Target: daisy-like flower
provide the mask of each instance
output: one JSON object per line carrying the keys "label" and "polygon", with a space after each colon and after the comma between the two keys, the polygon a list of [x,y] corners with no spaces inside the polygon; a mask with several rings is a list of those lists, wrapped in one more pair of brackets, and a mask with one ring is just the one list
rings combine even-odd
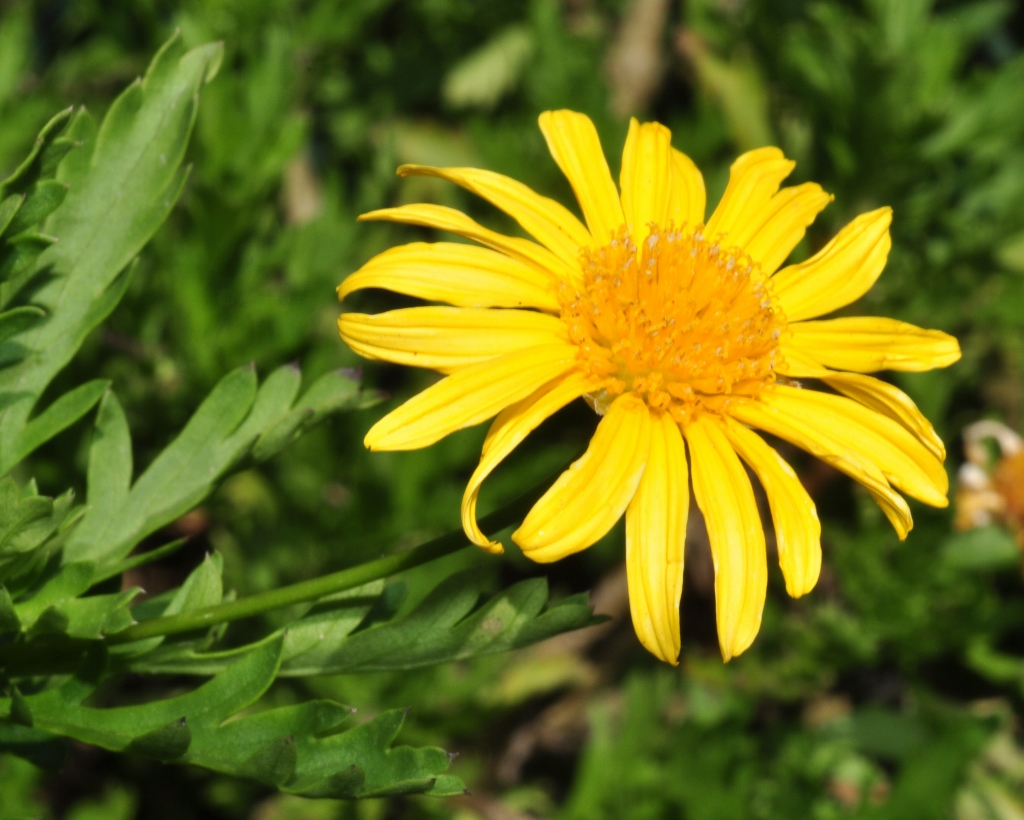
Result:
{"label": "daisy-like flower", "polygon": [[[817,319],[860,298],[882,273],[890,246],[890,208],[860,215],[808,261],[780,268],[831,196],[814,183],[779,189],[795,166],[776,147],[749,151],[732,164],[729,184],[717,208],[706,222],[704,180],[691,160],[671,146],[669,130],[657,123],[630,123],[617,191],[593,125],[585,115],[563,110],[542,113],[539,122],[551,154],[575,191],[586,225],[562,205],[505,176],[478,169],[402,166],[399,176],[429,175],[449,180],[482,197],[512,217],[536,241],[494,233],[458,211],[428,203],[377,210],[360,217],[442,229],[479,244],[414,243],[387,250],[347,278],[339,288],[340,299],[362,288],[384,288],[446,306],[423,306],[372,315],[345,313],[339,319],[341,336],[354,351],[369,358],[433,369],[448,375],[375,423],[364,441],[371,450],[407,450],[429,446],[454,431],[495,417],[463,499],[462,518],[467,537],[486,550],[501,551],[477,526],[476,501],[482,482],[534,427],[580,396],[601,416],[587,452],[557,479],[511,537],[535,562],[553,562],[593,545],[625,514],[627,574],[633,624],[643,646],[673,665],[681,652],[679,616],[690,483],[706,524],[713,556],[719,642],[726,661],[749,647],[759,630],[768,579],[765,536],[745,462],[767,493],[786,590],[795,598],[814,588],[821,566],[820,527],[814,504],[790,466],[754,430],[770,433],[814,454],[866,486],[903,539],[912,527],[911,511],[898,491],[935,507],[948,505],[943,442],[907,395],[866,373],[886,369],[916,372],[949,365],[961,355],[955,338],[887,318],[850,317]],[[795,379],[816,379],[833,391],[805,389]]]}

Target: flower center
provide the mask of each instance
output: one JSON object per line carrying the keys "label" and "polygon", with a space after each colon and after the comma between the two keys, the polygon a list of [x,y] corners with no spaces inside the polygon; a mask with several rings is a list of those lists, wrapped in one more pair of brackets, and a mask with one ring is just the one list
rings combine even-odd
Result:
{"label": "flower center", "polygon": [[754,397],[774,382],[781,334],[786,329],[786,318],[772,302],[759,268],[738,249],[725,249],[704,239],[701,226],[687,233],[653,225],[640,254],[624,227],[608,246],[582,250],[583,290],[565,284],[559,295],[562,317],[589,373],[607,380],[604,388],[586,398],[602,416],[614,398],[626,390],[638,394],[651,408],[668,411],[683,425],[701,411],[723,413],[734,395]]}

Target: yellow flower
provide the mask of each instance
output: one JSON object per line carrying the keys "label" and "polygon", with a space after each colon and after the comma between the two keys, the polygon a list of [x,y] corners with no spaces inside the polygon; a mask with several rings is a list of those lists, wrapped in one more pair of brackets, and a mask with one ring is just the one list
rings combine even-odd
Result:
{"label": "yellow flower", "polygon": [[[863,374],[883,369],[921,371],[949,365],[961,356],[955,338],[886,318],[847,317],[812,321],[863,296],[881,274],[890,247],[888,207],[859,216],[808,261],[779,269],[831,197],[813,182],[779,190],[794,166],[776,147],[753,150],[735,160],[723,199],[706,223],[704,180],[690,159],[671,147],[669,130],[657,123],[630,123],[617,191],[591,120],[568,110],[542,113],[539,124],[551,153],[575,192],[586,226],[560,204],[507,177],[478,169],[402,166],[399,176],[429,175],[452,181],[484,198],[516,220],[537,242],[492,232],[458,211],[428,203],[385,209],[361,217],[443,229],[479,244],[414,243],[382,252],[342,283],[339,298],[363,288],[383,288],[449,306],[416,307],[375,315],[343,314],[338,323],[345,343],[364,357],[434,369],[448,375],[382,419],[368,433],[364,443],[373,450],[406,450],[428,446],[454,431],[495,417],[463,499],[462,518],[468,538],[485,549],[501,552],[476,525],[476,498],[484,478],[544,419],[581,396],[602,416],[589,447],[535,505],[512,538],[532,560],[549,563],[589,547],[626,514],[626,560],[633,625],[640,640],[655,656],[674,664],[680,653],[679,614],[690,484],[706,523],[713,555],[719,642],[726,661],[749,647],[759,630],[768,579],[765,536],[744,461],[761,482],[768,497],[786,589],[795,598],[814,588],[820,569],[820,527],[814,505],[790,466],[753,429],[764,431],[801,447],[862,483],[881,506],[902,540],[912,527],[911,510],[897,490],[934,507],[947,506],[943,443],[909,397],[892,385]],[[818,379],[836,392],[802,389],[796,378]]]}

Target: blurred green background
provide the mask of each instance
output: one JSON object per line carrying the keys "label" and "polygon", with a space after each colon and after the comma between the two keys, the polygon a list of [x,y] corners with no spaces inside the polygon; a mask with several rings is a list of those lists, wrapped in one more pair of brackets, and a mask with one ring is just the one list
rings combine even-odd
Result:
{"label": "blurred green background", "polygon": [[[126,409],[142,463],[159,451],[222,374],[250,360],[262,371],[296,360],[309,375],[363,365],[367,381],[401,400],[429,382],[428,374],[360,362],[337,338],[334,286],[373,254],[426,232],[354,222],[358,213],[389,204],[428,200],[462,208],[489,226],[512,232],[512,222],[443,181],[395,179],[397,164],[476,165],[509,174],[568,204],[571,198],[535,127],[539,111],[564,106],[587,112],[598,124],[614,174],[630,114],[660,120],[704,171],[714,204],[737,152],[774,143],[799,162],[793,180],[814,179],[836,196],[796,254],[806,257],[854,215],[887,203],[895,208],[892,255],[881,281],[854,309],[944,329],[959,336],[965,357],[949,370],[896,378],[932,419],[949,447],[952,474],[962,461],[960,430],[983,417],[1020,429],[1024,383],[1024,6],[1000,0],[528,0],[0,0],[0,177],[21,159],[47,118],[72,103],[101,114],[177,26],[190,44],[223,39],[225,64],[204,95],[190,151],[193,173],[181,203],[144,253],[127,297],[54,388],[109,377]],[[678,671],[659,664],[638,646],[626,612],[621,528],[581,556],[543,569],[517,558],[480,565],[496,586],[546,572],[557,596],[589,590],[610,623],[510,655],[409,673],[279,682],[271,694],[282,704],[320,694],[359,706],[364,714],[399,705],[412,708],[401,741],[448,748],[472,793],[447,800],[302,801],[229,779],[76,746],[66,768],[47,774],[16,758],[0,758],[0,818],[259,818],[653,819],[1024,818],[1024,590],[1014,537],[999,526],[954,534],[951,513],[914,506],[916,529],[902,545],[868,496],[822,464],[787,450],[816,499],[823,522],[825,564],[815,593],[791,602],[774,567],[761,635],[748,653],[724,667],[718,655],[707,537],[691,526],[683,607],[684,654]],[[184,552],[133,579],[152,593],[174,586],[211,549],[224,555],[228,584],[244,594],[331,571],[458,527],[459,500],[485,431],[470,429],[422,452],[369,455],[360,440],[383,408],[330,420],[265,467],[233,476],[205,506],[173,526],[194,539]],[[548,423],[495,475],[480,504],[489,510],[572,456],[593,432],[594,415],[579,402]],[[83,421],[43,448],[29,464],[45,493],[83,484],[88,425]],[[355,296],[345,309],[376,311],[401,302],[380,292]]]}

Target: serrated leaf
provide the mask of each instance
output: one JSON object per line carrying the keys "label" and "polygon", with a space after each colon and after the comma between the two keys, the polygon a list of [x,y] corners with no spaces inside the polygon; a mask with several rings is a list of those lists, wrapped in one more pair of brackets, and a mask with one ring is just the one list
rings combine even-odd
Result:
{"label": "serrated leaf", "polygon": [[0,720],[0,752],[18,756],[45,770],[56,771],[64,765],[68,756],[68,744],[64,738],[33,728],[26,727]]}
{"label": "serrated leaf", "polygon": [[186,718],[182,717],[137,737],[132,740],[124,750],[129,753],[163,761],[169,761],[181,757],[188,749],[191,743],[191,732],[188,726]]}
{"label": "serrated leaf", "polygon": [[[297,403],[314,402],[297,411],[291,406],[300,387],[301,375],[295,367],[287,366],[274,370],[259,388],[253,367],[241,367],[224,377],[200,406],[175,440],[155,459],[126,494],[121,493],[128,470],[127,455],[120,458],[114,491],[99,490],[103,503],[91,504],[65,551],[65,560],[95,559],[106,564],[118,563],[145,537],[193,508],[211,492],[219,479],[253,451],[262,439],[265,455],[285,444],[296,431],[287,431],[293,412],[302,415],[302,431],[325,414],[357,406],[363,399],[357,384],[342,384],[338,377],[318,380]],[[107,482],[106,454],[101,449],[95,456],[97,478]],[[129,448],[126,427],[117,420],[119,448]],[[106,428],[115,421],[104,416],[96,420]],[[283,432],[284,440],[275,440],[276,432]]]}
{"label": "serrated leaf", "polygon": [[13,601],[10,594],[5,586],[0,585],[0,636],[10,633],[21,631],[21,623],[14,608]]}
{"label": "serrated leaf", "polygon": [[0,183],[0,200],[12,192],[21,193],[35,180],[52,172],[62,157],[75,146],[75,142],[61,135],[73,115],[73,107],[69,107],[52,117],[40,132],[28,156],[11,175]]}
{"label": "serrated leaf", "polygon": [[[41,435],[25,436],[25,428],[42,393],[105,314],[93,309],[166,218],[186,178],[181,164],[196,115],[198,94],[221,47],[209,44],[186,52],[178,33],[157,54],[142,81],[126,90],[111,106],[94,140],[84,117],[76,117],[67,136],[86,141],[63,162],[57,179],[71,185],[66,201],[47,220],[44,231],[60,240],[41,255],[36,265],[49,277],[33,294],[32,301],[47,312],[48,320],[18,337],[27,354],[20,361],[0,371],[0,394],[7,393],[11,400],[0,412],[0,473],[5,473],[43,441]],[[15,293],[20,281],[4,289],[5,303]]]}
{"label": "serrated leaf", "polygon": [[124,502],[131,483],[133,464],[131,440],[127,421],[118,399],[112,391],[108,391],[102,399],[97,413],[89,455],[87,478],[88,493],[86,499],[91,514],[99,519],[115,514]]}
{"label": "serrated leaf", "polygon": [[109,388],[110,382],[104,379],[97,379],[78,386],[54,401],[47,409],[26,424],[17,438],[11,442],[10,446],[15,454],[15,461],[19,461],[42,444],[51,439],[85,415],[100,399]]}
{"label": "serrated leaf", "polygon": [[13,235],[29,229],[41,222],[57,209],[64,200],[68,192],[68,187],[67,183],[52,179],[39,181],[30,186],[24,194],[24,200],[6,230]]}
{"label": "serrated leaf", "polygon": [[[55,243],[54,237],[32,231],[28,233],[24,232],[8,239],[6,247],[0,255],[0,283],[4,284],[4,291],[14,290],[7,286],[14,282],[18,283],[15,287],[19,286],[24,280],[24,274],[29,271],[43,252]],[[12,361],[10,354],[5,350],[0,352],[0,361]],[[10,299],[4,299],[1,306],[5,306]]]}
{"label": "serrated leaf", "polygon": [[[276,675],[283,643],[279,637],[239,660],[211,680],[188,693],[152,703],[104,709],[81,705],[102,676],[101,655],[89,660],[77,674],[48,691],[24,697],[37,728],[117,751],[127,751],[196,765],[232,775],[251,777],[296,793],[351,797],[429,792],[441,781],[450,794],[462,790],[461,780],[445,775],[450,763],[447,753],[437,748],[391,747],[404,719],[403,710],[386,711],[368,723],[343,732],[335,731],[352,713],[348,708],[324,700],[258,712],[228,720],[260,698]],[[0,697],[0,713],[10,713],[11,699]],[[0,720],[0,747],[4,736],[4,724]]]}
{"label": "serrated leaf", "polygon": [[10,717],[13,722],[22,726],[30,727],[34,726],[34,722],[30,707],[24,697],[16,686],[12,685],[10,688],[11,701],[10,712]]}
{"label": "serrated leaf", "polygon": [[[6,231],[18,212],[24,200],[24,196],[19,194],[13,194],[0,200],[0,239]],[[0,247],[0,256],[4,250]]]}
{"label": "serrated leaf", "polygon": [[238,775],[270,786],[280,786],[292,777],[297,763],[297,756],[295,740],[291,734],[270,741],[251,755],[236,771]]}
{"label": "serrated leaf", "polygon": [[[574,596],[545,609],[548,593],[545,579],[528,579],[502,591],[477,608],[482,586],[480,574],[470,569],[444,580],[407,615],[354,631],[359,624],[366,624],[371,607],[380,604],[382,589],[375,600],[356,597],[319,604],[273,636],[284,636],[280,677],[301,677],[323,674],[343,674],[414,668],[524,647],[552,636],[602,622],[602,618],[594,616],[585,596]],[[172,644],[125,662],[132,671],[158,673],[214,674],[260,646],[271,637],[257,643],[221,651],[204,651],[194,646]],[[392,608],[382,614],[388,619],[395,613]]]}
{"label": "serrated leaf", "polygon": [[25,306],[0,313],[0,344],[29,328],[45,316],[45,312],[35,306]]}

